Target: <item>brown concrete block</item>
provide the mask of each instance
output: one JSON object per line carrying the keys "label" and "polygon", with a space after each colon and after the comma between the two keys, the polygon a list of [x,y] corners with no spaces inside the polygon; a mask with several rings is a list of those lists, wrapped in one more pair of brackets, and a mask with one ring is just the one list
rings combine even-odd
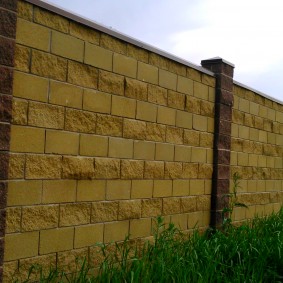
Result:
{"label": "brown concrete block", "polygon": [[145,218],[147,219],[134,219],[130,220],[130,238],[133,239],[134,239],[142,237],[147,237],[151,235],[151,219],[149,218]]}
{"label": "brown concrete block", "polygon": [[198,82],[194,82],[194,96],[201,99],[208,101],[209,100],[208,91],[208,86],[207,86],[203,84]]}
{"label": "brown concrete block", "polygon": [[90,88],[97,89],[98,83],[98,70],[94,67],[79,63],[73,61],[69,61],[68,64],[68,74],[67,81],[72,84],[84,87]]}
{"label": "brown concrete block", "polygon": [[193,115],[193,129],[195,130],[207,132],[208,128],[208,122],[207,117],[198,115]]}
{"label": "brown concrete block", "polygon": [[110,137],[109,140],[109,151],[108,153],[109,157],[124,158],[132,158],[133,156],[133,140],[118,138],[114,138]]}
{"label": "brown concrete block", "polygon": [[75,203],[71,204],[64,204],[60,205],[60,215],[59,224],[61,227],[64,226],[81,225],[90,223],[91,211],[91,205],[88,203]]}
{"label": "brown concrete block", "polygon": [[185,196],[189,195],[189,193],[190,185],[189,180],[183,180],[177,179],[179,180],[173,180],[173,196]]}
{"label": "brown concrete block", "polygon": [[106,187],[106,181],[102,180],[79,180],[77,183],[77,201],[94,201],[103,200],[105,199]]}
{"label": "brown concrete block", "polygon": [[156,143],[156,150],[155,159],[158,160],[173,161],[174,159],[174,146],[173,144],[161,143]]}
{"label": "brown concrete block", "polygon": [[172,194],[173,184],[171,180],[154,180],[153,197],[168,197],[172,196]]}
{"label": "brown concrete block", "polygon": [[107,222],[112,221],[116,221],[118,218],[118,213],[119,205],[118,201],[106,201],[102,202],[96,202],[92,203],[91,222],[92,223]]}
{"label": "brown concrete block", "polygon": [[160,69],[159,72],[159,84],[160,86],[171,90],[175,90],[176,92],[177,86],[177,75],[167,71]]}
{"label": "brown concrete block", "polygon": [[113,53],[110,51],[93,44],[87,43],[85,45],[85,52],[84,63],[91,65],[100,69],[102,69],[110,71],[112,70],[113,62]]}
{"label": "brown concrete block", "polygon": [[180,111],[178,110],[176,114],[176,126],[188,129],[192,129],[192,127],[193,115],[190,113],[184,111]]}
{"label": "brown concrete block", "polygon": [[31,72],[33,74],[40,76],[57,80],[62,81],[66,81],[67,75],[67,60],[57,56],[39,51],[35,50],[32,50]]}
{"label": "brown concrete block", "polygon": [[207,160],[207,152],[205,148],[198,148],[194,147],[193,149],[192,147],[191,161],[194,162],[205,163]]}
{"label": "brown concrete block", "polygon": [[107,243],[114,241],[123,241],[128,234],[129,232],[129,221],[127,220],[125,221],[120,221],[107,223],[105,224],[104,233],[104,242]]}
{"label": "brown concrete block", "polygon": [[96,117],[97,117],[95,113],[78,110],[69,108],[66,109],[65,124],[65,130],[70,131],[85,133],[95,133],[96,125]]}
{"label": "brown concrete block", "polygon": [[151,142],[141,141],[134,141],[134,157],[135,159],[154,160],[155,154],[155,143]]}
{"label": "brown concrete block", "polygon": [[17,42],[26,46],[34,48],[45,51],[49,51],[50,49],[50,42],[51,36],[50,31],[49,29],[37,24],[19,18],[17,21]]}
{"label": "brown concrete block", "polygon": [[175,148],[174,161],[178,161],[189,162],[191,161],[191,147],[185,146],[180,146],[176,145]]}
{"label": "brown concrete block", "polygon": [[193,146],[199,146],[200,144],[200,132],[192,130],[184,130],[184,144],[190,145]]}
{"label": "brown concrete block", "polygon": [[145,102],[139,101],[137,101],[137,111],[136,118],[138,119],[147,121],[152,122],[156,122],[157,116],[157,106],[153,104]]}
{"label": "brown concrete block", "polygon": [[135,120],[129,119],[124,119],[123,128],[123,136],[124,138],[128,138],[144,140],[146,136],[146,123],[142,121]]}
{"label": "brown concrete block", "polygon": [[[5,238],[5,247],[4,260],[7,261],[15,260],[17,259],[31,257],[38,255],[38,254],[39,232],[34,231],[36,232],[23,233],[19,233],[7,234]],[[22,244],[25,243],[24,245]]]}
{"label": "brown concrete block", "polygon": [[107,181],[106,195],[106,199],[109,200],[129,199],[130,199],[131,183],[131,181],[129,180],[109,180],[111,181]]}
{"label": "brown concrete block", "polygon": [[125,79],[125,96],[128,97],[140,100],[146,101],[147,99],[147,83],[142,82],[134,79],[126,78]]}
{"label": "brown concrete block", "polygon": [[196,178],[197,178],[198,174],[198,164],[196,163],[183,163],[183,178],[187,179]]}
{"label": "brown concrete block", "polygon": [[197,209],[197,204],[196,202],[197,198],[193,196],[186,196],[181,198],[181,204],[180,202],[181,211],[182,213],[195,212]]}
{"label": "brown concrete block", "polygon": [[149,84],[148,87],[148,101],[159,105],[162,105],[166,106],[167,104],[167,89],[159,87],[159,86]]}
{"label": "brown concrete block", "polygon": [[108,153],[108,139],[107,137],[92,135],[85,135],[81,134],[80,137],[80,155],[89,156],[94,156],[92,157],[99,156],[104,156],[106,157]]}
{"label": "brown concrete block", "polygon": [[62,154],[78,155],[79,149],[79,134],[59,131],[46,130],[46,136],[45,153]]}
{"label": "brown concrete block", "polygon": [[165,162],[165,178],[168,179],[177,179],[181,178],[182,174],[182,163],[180,162]]}
{"label": "brown concrete block", "polygon": [[111,114],[113,115],[125,117],[130,118],[135,118],[136,110],[136,101],[132,99],[126,98],[124,97],[114,96],[112,97],[112,101]]}
{"label": "brown concrete block", "polygon": [[124,94],[124,77],[113,73],[100,70],[99,75],[99,90],[105,92],[123,96]]}
{"label": "brown concrete block", "polygon": [[177,91],[185,94],[192,95],[193,95],[193,80],[180,76],[178,76],[177,87]]}
{"label": "brown concrete block", "polygon": [[114,136],[121,137],[122,135],[123,118],[107,115],[102,115],[98,114],[97,116],[97,120],[96,133],[100,135]]}
{"label": "brown concrete block", "polygon": [[[6,221],[5,230],[6,234],[20,232],[21,228],[21,208],[19,207],[14,207],[12,208],[6,208]],[[1,214],[1,218],[5,216]],[[3,233],[4,235],[4,230]]]}
{"label": "brown concrete block", "polygon": [[51,49],[51,53],[70,59],[81,62],[83,62],[84,54],[84,42],[81,40],[69,35],[55,31],[52,31]]}
{"label": "brown concrete block", "polygon": [[35,100],[45,102],[47,102],[48,94],[48,87],[49,83],[47,79],[41,78],[37,76],[33,76],[31,75],[18,72],[14,73],[13,95],[13,96],[23,98]]}
{"label": "brown concrete block", "polygon": [[146,199],[142,200],[141,205],[142,203],[142,217],[155,217],[161,215],[162,211],[162,199],[160,198],[152,198],[150,199]]}
{"label": "brown concrete block", "polygon": [[142,81],[154,84],[158,84],[158,68],[154,66],[147,64],[146,64],[142,62],[138,62],[138,66],[137,77],[140,81]]}
{"label": "brown concrete block", "polygon": [[176,144],[183,144],[183,129],[181,128],[167,126],[166,133],[166,142]]}
{"label": "brown concrete block", "polygon": [[57,106],[48,104],[33,102],[29,102],[28,121],[28,125],[32,126],[48,128],[61,129],[63,129],[64,123],[64,108],[60,106]]}
{"label": "brown concrete block", "polygon": [[72,227],[66,227],[68,228],[52,229],[44,230],[40,231],[40,235],[39,252],[41,254],[46,254],[54,252],[69,250],[73,248],[74,234],[74,228]]}
{"label": "brown concrete block", "polygon": [[25,163],[25,155],[23,154],[11,154],[10,152],[9,159],[9,166],[8,175],[9,179],[24,179]]}
{"label": "brown concrete block", "polygon": [[204,180],[190,180],[190,195],[202,195],[204,194],[205,184]]}
{"label": "brown concrete block", "polygon": [[120,201],[119,203],[119,207],[118,220],[122,220],[140,218],[141,216],[141,201],[139,200],[127,200],[123,201]]}
{"label": "brown concrete block", "polygon": [[173,198],[169,197],[171,198],[164,198],[163,201],[163,213],[164,215],[168,215],[180,213],[180,202],[181,204],[180,198],[175,197]]}
{"label": "brown concrete block", "polygon": [[75,229],[74,244],[74,248],[81,248],[83,247],[95,245],[95,244],[103,242],[103,224],[97,224],[93,225],[88,225],[77,227]]}
{"label": "brown concrete block", "polygon": [[62,178],[67,179],[90,179],[94,178],[95,174],[95,163],[94,158],[80,157],[73,157],[65,156],[63,157],[62,166]]}
{"label": "brown concrete block", "polygon": [[99,45],[100,36],[100,32],[91,28],[87,27],[86,26],[76,22],[71,21],[70,24],[69,28],[70,30],[70,34],[85,41],[86,41]]}
{"label": "brown concrete block", "polygon": [[42,203],[46,204],[47,203],[55,203],[74,202],[76,199],[76,185],[77,187],[76,181],[72,180],[44,180],[43,182],[42,197]]}
{"label": "brown concrete block", "polygon": [[152,197],[153,189],[153,180],[132,180],[131,197],[132,199],[143,198],[150,198]]}
{"label": "brown concrete block", "polygon": [[60,156],[44,155],[27,155],[26,159],[26,163],[25,178],[28,179],[57,179],[61,178],[61,174],[62,160]]}
{"label": "brown concrete block", "polygon": [[67,106],[80,109],[82,108],[83,94],[83,89],[69,84],[54,81],[50,81],[50,85],[49,102],[52,104],[62,105],[63,106]]}
{"label": "brown concrete block", "polygon": [[133,160],[121,160],[121,178],[124,179],[143,179],[144,166],[144,162],[143,161]]}
{"label": "brown concrete block", "polygon": [[94,162],[95,170],[95,178],[100,179],[115,179],[120,178],[120,160],[116,159],[106,158],[95,158],[95,164]]}
{"label": "brown concrete block", "polygon": [[57,205],[47,205],[43,206],[41,205],[39,206],[35,206],[23,207],[22,212],[22,219],[21,221],[22,231],[30,231],[37,230],[54,228],[58,227],[59,213],[59,206]]}
{"label": "brown concrete block", "polygon": [[124,54],[126,54],[127,50],[127,46],[126,42],[104,33],[102,33],[101,36],[100,41],[100,45],[104,48],[111,50],[117,53]]}
{"label": "brown concrete block", "polygon": [[145,161],[145,165],[144,178],[147,179],[160,179],[164,178],[164,162],[160,161]]}
{"label": "brown concrete block", "polygon": [[153,123],[147,123],[147,132],[146,136],[147,140],[150,140],[160,142],[165,142],[166,136],[166,127],[167,126]]}
{"label": "brown concrete block", "polygon": [[134,59],[120,54],[114,53],[113,58],[113,72],[129,77],[136,78],[137,74],[137,60]]}

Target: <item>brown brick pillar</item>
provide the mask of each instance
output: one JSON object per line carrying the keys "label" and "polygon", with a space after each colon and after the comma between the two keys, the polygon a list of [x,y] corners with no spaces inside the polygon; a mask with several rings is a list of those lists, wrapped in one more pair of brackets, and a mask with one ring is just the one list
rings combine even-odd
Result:
{"label": "brown brick pillar", "polygon": [[226,204],[227,198],[223,198],[223,195],[229,193],[230,177],[230,162],[231,140],[232,107],[233,103],[233,75],[234,65],[218,57],[213,59],[203,60],[201,63],[203,67],[215,73],[216,77],[216,86],[215,109],[215,121],[214,144],[214,160],[211,203],[211,226],[216,227],[221,225],[223,221],[222,216],[222,211]]}
{"label": "brown brick pillar", "polygon": [[6,213],[7,189],[9,155],[10,135],[10,129],[12,114],[12,96],[13,78],[14,56],[16,29],[17,13],[16,15],[17,7],[17,0],[0,0],[0,283],[3,279],[4,240],[5,230]]}

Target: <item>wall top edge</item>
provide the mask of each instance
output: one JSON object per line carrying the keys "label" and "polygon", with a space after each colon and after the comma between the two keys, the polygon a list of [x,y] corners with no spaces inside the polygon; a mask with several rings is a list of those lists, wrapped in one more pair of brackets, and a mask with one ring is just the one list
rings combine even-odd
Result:
{"label": "wall top edge", "polygon": [[264,93],[257,90],[246,85],[234,80],[233,83],[238,86],[242,87],[253,92],[266,98],[272,101],[280,104],[283,105],[283,101],[280,100],[270,96]]}
{"label": "wall top edge", "polygon": [[141,41],[122,33],[101,24],[72,12],[65,9],[56,5],[45,0],[25,0],[25,1],[55,13],[62,16],[100,31],[107,34],[134,45],[167,58],[197,70],[203,73],[207,74],[211,76],[215,76],[214,73],[202,67],[181,58],[151,45]]}

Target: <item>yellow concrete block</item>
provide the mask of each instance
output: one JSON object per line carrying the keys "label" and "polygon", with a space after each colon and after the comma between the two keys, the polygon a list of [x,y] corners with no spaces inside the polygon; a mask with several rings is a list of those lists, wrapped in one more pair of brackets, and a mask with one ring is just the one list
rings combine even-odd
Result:
{"label": "yellow concrete block", "polygon": [[148,88],[148,101],[159,105],[163,105],[166,106],[167,104],[167,89],[163,88],[160,87],[155,85],[150,85],[149,83]]}
{"label": "yellow concrete block", "polygon": [[155,143],[151,142],[141,141],[134,141],[134,157],[135,159],[154,160],[155,154]]}
{"label": "yellow concrete block", "polygon": [[172,196],[172,191],[173,185],[172,180],[154,180],[153,197],[168,197]]}
{"label": "yellow concrete block", "polygon": [[248,166],[249,164],[249,155],[246,153],[240,153],[239,151],[238,156],[238,165],[241,166]]}
{"label": "yellow concrete block", "polygon": [[185,144],[193,146],[199,146],[200,142],[200,132],[191,130],[186,130],[185,128],[184,133],[184,144]]}
{"label": "yellow concrete block", "polygon": [[160,86],[168,89],[175,90],[177,89],[177,75],[173,73],[160,69],[159,72],[159,84]]}
{"label": "yellow concrete block", "polygon": [[61,174],[62,160],[61,156],[45,155],[27,155],[26,159],[26,163],[25,178],[28,179],[57,179],[61,178]]}
{"label": "yellow concrete block", "polygon": [[166,142],[174,144],[183,144],[183,130],[182,128],[167,126],[166,133]]}
{"label": "yellow concrete block", "polygon": [[212,189],[212,180],[205,180],[205,194],[207,195],[211,195]]}
{"label": "yellow concrete block", "polygon": [[194,197],[190,196],[185,196],[180,199],[181,201],[181,211],[182,213],[195,212],[196,210],[197,205],[196,203],[197,197],[193,196]]}
{"label": "yellow concrete block", "polygon": [[19,1],[17,7],[17,9],[18,17],[31,21],[32,21],[33,17],[33,5],[29,3],[23,1]]}
{"label": "yellow concrete block", "polygon": [[5,233],[7,234],[19,232],[21,231],[21,217],[22,212],[21,211],[21,207],[16,207],[8,208],[7,206],[6,211],[6,222]]}
{"label": "yellow concrete block", "polygon": [[214,109],[214,104],[216,103],[210,103],[212,102],[202,100],[201,103],[201,114],[208,117],[214,117],[215,110]]}
{"label": "yellow concrete block", "polygon": [[71,21],[70,24],[70,34],[85,41],[86,41],[99,45],[100,36],[100,32],[98,31],[81,24],[73,21]]}
{"label": "yellow concrete block", "polygon": [[157,106],[153,104],[145,102],[139,101],[137,101],[137,111],[136,118],[138,119],[147,121],[152,122],[156,122],[157,114]]}
{"label": "yellow concrete block", "polygon": [[91,211],[91,204],[89,203],[73,203],[69,204],[64,204],[60,205],[60,215],[59,224],[61,227],[64,226],[81,225],[90,223]]}
{"label": "yellow concrete block", "polygon": [[193,95],[193,80],[186,78],[187,77],[178,76],[177,87],[177,91],[185,94],[192,95]]}
{"label": "yellow concrete block", "polygon": [[[276,144],[276,141],[278,141],[277,137],[276,139],[277,135],[273,133],[269,133],[268,131],[267,136],[267,142],[271,144]],[[282,138],[281,134],[280,136],[279,134],[278,137]],[[252,130],[251,133],[252,135]],[[279,143],[278,144],[279,146]]]}
{"label": "yellow concrete block", "polygon": [[148,84],[135,79],[125,78],[125,96],[128,97],[140,100],[146,101],[147,99],[147,86]]}
{"label": "yellow concrete block", "polygon": [[66,81],[67,75],[67,60],[61,57],[47,53],[36,50],[32,50],[31,71],[31,73],[44,77],[53,79],[61,81]]}
{"label": "yellow concrete block", "polygon": [[153,193],[153,180],[132,180],[131,197],[132,199],[143,198],[151,198]]}
{"label": "yellow concrete block", "polygon": [[113,60],[113,72],[129,77],[136,78],[137,74],[137,60],[134,59],[120,54],[114,53]]}
{"label": "yellow concrete block", "polygon": [[134,45],[128,43],[127,46],[127,55],[136,59],[139,61],[145,62],[146,63],[148,62],[149,52],[149,51],[142,49],[141,48]]}
{"label": "yellow concrete block", "polygon": [[7,234],[5,237],[5,242],[4,261],[9,261],[24,258],[36,256],[38,255],[39,233],[40,232],[27,232],[29,233],[25,233]]}
{"label": "yellow concrete block", "polygon": [[250,113],[250,102],[248,100],[241,98],[239,100],[239,110],[243,112]]}
{"label": "yellow concrete block", "polygon": [[85,133],[95,133],[96,127],[96,117],[97,117],[95,113],[69,108],[66,109],[65,122],[65,130],[69,131]]}
{"label": "yellow concrete block", "polygon": [[67,228],[52,229],[44,230],[40,231],[40,235],[39,252],[41,254],[46,254],[60,251],[69,250],[73,248],[74,234],[74,229],[73,227]]}
{"label": "yellow concrete block", "polygon": [[200,146],[203,147],[209,148],[213,148],[213,142],[214,138],[213,134],[207,133],[202,132],[201,134],[200,132]]}
{"label": "yellow concrete block", "polygon": [[258,155],[254,154],[249,154],[248,158],[248,162],[249,166],[252,166],[257,167],[258,157]]}
{"label": "yellow concrete block", "polygon": [[106,195],[106,199],[109,200],[129,199],[130,199],[131,185],[131,181],[129,180],[111,180],[107,181]]}
{"label": "yellow concrete block", "polygon": [[143,140],[146,138],[146,122],[132,119],[124,119],[123,130],[123,137],[126,138],[132,139]]}
{"label": "yellow concrete block", "polygon": [[157,122],[158,123],[169,125],[173,125],[173,127],[176,123],[176,110],[171,108],[160,106],[158,107]]}
{"label": "yellow concrete block", "polygon": [[17,21],[17,31],[16,38],[18,43],[34,48],[39,49],[45,51],[49,51],[50,47],[50,38],[51,38],[49,29],[42,26],[19,18]]}
{"label": "yellow concrete block", "polygon": [[111,114],[114,115],[131,118],[135,118],[136,110],[136,100],[123,97],[116,96],[112,96],[112,101]]}
{"label": "yellow concrete block", "polygon": [[47,79],[41,78],[40,77],[27,74],[19,72],[15,72],[14,75],[13,94],[15,97],[19,97],[29,99],[45,102],[47,102],[48,97],[48,93],[49,83]]}
{"label": "yellow concrete block", "polygon": [[115,179],[120,178],[120,161],[119,159],[103,158],[95,158],[95,164],[94,162],[95,172],[95,178],[100,179]]}
{"label": "yellow concrete block", "polygon": [[202,76],[202,83],[203,83],[210,86],[215,87],[216,83],[216,78],[212,76],[210,76],[206,74],[203,73]]}
{"label": "yellow concrete block", "polygon": [[207,152],[205,148],[200,148],[194,147],[192,148],[191,161],[194,162],[205,163],[207,160]]}
{"label": "yellow concrete block", "polygon": [[107,156],[108,150],[108,139],[107,137],[91,135],[87,135],[81,134],[80,139],[80,155],[89,156]]}
{"label": "yellow concrete block", "polygon": [[123,241],[128,234],[129,232],[129,221],[127,220],[125,221],[119,221],[115,222],[105,223],[104,232],[104,242],[107,243],[114,241]]}
{"label": "yellow concrete block", "polygon": [[148,121],[146,131],[147,131],[146,135],[146,139],[149,140],[163,142],[165,142],[166,136],[166,126],[164,125],[153,123],[149,123]]}
{"label": "yellow concrete block", "polygon": [[23,207],[22,212],[22,216],[21,223],[22,231],[29,231],[45,229],[54,228],[58,227],[59,211],[59,205],[35,205],[37,206],[33,206]]}
{"label": "yellow concrete block", "polygon": [[175,91],[169,90],[168,91],[168,99],[167,103],[169,107],[175,108],[177,109],[184,110],[185,106],[185,95],[181,93]]}
{"label": "yellow concrete block", "polygon": [[175,150],[174,161],[178,161],[189,162],[191,161],[191,152],[192,148],[187,146],[176,145],[175,148]]}
{"label": "yellow concrete block", "polygon": [[120,137],[122,136],[123,120],[121,117],[117,117],[109,115],[104,115],[98,114],[97,116],[97,120],[96,133],[100,135],[115,136]]}
{"label": "yellow concrete block", "polygon": [[74,248],[79,248],[87,246],[95,245],[95,244],[103,242],[103,224],[95,224],[93,225],[89,225],[77,227],[75,229]]}
{"label": "yellow concrete block", "polygon": [[207,132],[208,130],[208,122],[207,117],[198,115],[193,115],[193,129],[196,130]]}
{"label": "yellow concrete block", "polygon": [[169,65],[170,61],[169,59],[162,56],[153,52],[152,51],[149,55],[149,63],[158,67],[164,69],[168,70],[169,69]]}
{"label": "yellow concrete block", "polygon": [[79,134],[75,133],[65,132],[61,131],[57,131],[47,130],[46,133],[46,138],[45,153],[62,154],[64,154],[77,155],[79,151]]}
{"label": "yellow concrete block", "polygon": [[268,133],[265,131],[259,130],[258,137],[258,141],[265,143],[267,143],[267,141]]}
{"label": "yellow concrete block", "polygon": [[164,215],[168,215],[180,213],[180,205],[181,203],[180,198],[175,197],[171,197],[169,198],[164,198],[163,201],[163,213]]}
{"label": "yellow concrete block", "polygon": [[96,112],[103,113],[110,113],[111,109],[111,95],[106,93],[95,91],[90,90],[86,90],[84,91],[83,104],[83,109]]}
{"label": "yellow concrete block", "polygon": [[100,40],[100,45],[105,48],[121,54],[126,54],[127,50],[127,46],[126,42],[123,41],[107,34],[102,32]]}
{"label": "yellow concrete block", "polygon": [[85,49],[85,55],[84,62],[87,64],[94,66],[98,68],[103,69],[110,71],[112,71],[113,61],[113,52],[110,51],[93,44],[87,43],[86,42]]}
{"label": "yellow concrete block", "polygon": [[21,126],[12,125],[11,130],[11,135],[10,150],[13,152],[24,152],[43,153],[44,151],[45,130],[36,128],[25,127]]}
{"label": "yellow concrete block", "polygon": [[48,104],[34,102],[30,102],[29,104],[28,119],[28,125],[47,128],[62,129],[63,129],[64,123],[64,111],[65,109],[61,106],[52,105]]}
{"label": "yellow concrete block", "polygon": [[144,168],[144,163],[143,161],[135,160],[121,160],[121,178],[124,179],[141,179],[143,178]]}
{"label": "yellow concrete block", "polygon": [[248,129],[250,130],[249,136],[249,140],[258,141],[259,139],[259,130],[252,128]]}
{"label": "yellow concrete block", "polygon": [[52,31],[51,50],[52,53],[66,58],[81,62],[83,62],[84,54],[84,43],[83,41],[72,36],[61,33],[56,31]]}
{"label": "yellow concrete block", "polygon": [[198,164],[196,163],[183,163],[183,178],[187,179],[196,178],[198,177]]}
{"label": "yellow concrete block", "polygon": [[276,112],[276,121],[280,123],[283,123],[283,112],[277,111]]}
{"label": "yellow concrete block", "polygon": [[132,158],[133,156],[133,140],[128,139],[116,138],[111,138],[110,136],[109,141],[109,151],[108,153],[109,157],[128,158]]}
{"label": "yellow concrete block", "polygon": [[261,167],[266,167],[267,159],[267,158],[268,157],[264,156],[259,155],[258,158],[258,166]]}
{"label": "yellow concrete block", "polygon": [[8,173],[9,179],[24,179],[25,165],[25,154],[14,154],[10,153],[9,160],[9,168]]}
{"label": "yellow concrete block", "polygon": [[201,73],[198,71],[192,68],[188,67],[187,70],[187,77],[195,81],[197,81],[201,82]]}
{"label": "yellow concrete block", "polygon": [[188,180],[173,180],[173,196],[185,196],[189,195],[190,185],[190,181]]}
{"label": "yellow concrete block", "polygon": [[174,145],[172,144],[160,143],[156,143],[156,150],[155,159],[158,160],[173,161],[174,159]]}
{"label": "yellow concrete block", "polygon": [[146,64],[142,62],[138,62],[138,65],[137,78],[142,81],[148,82],[154,84],[158,84],[158,68],[148,64]]}
{"label": "yellow concrete block", "polygon": [[182,163],[180,162],[165,162],[165,179],[178,179],[182,177]]}
{"label": "yellow concrete block", "polygon": [[133,239],[141,237],[147,237],[151,235],[151,218],[147,218],[145,219],[136,219],[130,220],[130,238]]}
{"label": "yellow concrete block", "polygon": [[106,181],[102,180],[79,180],[77,184],[77,201],[93,201],[104,200],[105,198],[106,185]]}
{"label": "yellow concrete block", "polygon": [[68,75],[67,80],[69,83],[84,87],[97,89],[98,83],[98,70],[94,67],[79,63],[73,61],[69,61],[68,64]]}
{"label": "yellow concrete block", "polygon": [[119,201],[119,205],[118,220],[135,219],[139,219],[141,216],[141,201],[139,200],[125,200],[123,201]]}
{"label": "yellow concrete block", "polygon": [[101,202],[96,202],[92,203],[92,209],[91,222],[94,223],[104,222],[115,221],[118,219],[118,215],[119,203],[118,201],[105,201]]}
{"label": "yellow concrete block", "polygon": [[188,228],[191,229],[202,227],[203,227],[203,212],[201,211],[199,212],[193,212],[188,214]]}
{"label": "yellow concrete block", "polygon": [[208,86],[198,82],[194,82],[194,96],[201,99],[208,101],[209,99],[209,97]]}
{"label": "yellow concrete block", "polygon": [[190,195],[203,195],[204,193],[205,188],[205,184],[204,180],[190,180]]}
{"label": "yellow concrete block", "polygon": [[238,164],[237,153],[233,151],[231,153],[230,161],[230,165],[236,166]]}
{"label": "yellow concrete block", "polygon": [[213,87],[209,87],[209,101],[214,102],[215,102],[215,88]]}
{"label": "yellow concrete block", "polygon": [[65,33],[68,33],[69,29],[69,20],[66,18],[55,13],[53,13],[47,10],[37,7],[35,7],[34,10],[34,21],[40,24]]}
{"label": "yellow concrete block", "polygon": [[104,92],[111,93],[123,96],[124,94],[124,77],[120,75],[114,74],[115,73],[100,70],[99,75],[99,90],[103,91]]}
{"label": "yellow concrete block", "polygon": [[41,202],[42,188],[42,181],[30,181],[24,180],[26,181],[9,181],[8,186],[8,192],[7,205],[10,206],[28,205],[35,204],[40,204]]}
{"label": "yellow concrete block", "polygon": [[239,127],[239,138],[245,139],[249,139],[250,137],[250,128],[243,126],[241,127]]}
{"label": "yellow concrete block", "polygon": [[158,161],[145,161],[145,167],[144,178],[147,179],[163,179],[164,177],[164,162]]}
{"label": "yellow concrete block", "polygon": [[171,215],[170,218],[170,222],[174,224],[175,226],[176,227],[184,231],[185,229],[186,231],[188,227],[187,226],[187,214],[174,214],[176,215]]}
{"label": "yellow concrete block", "polygon": [[44,180],[43,182],[42,199],[42,203],[57,203],[70,202],[74,202],[76,199],[76,181],[72,180]]}
{"label": "yellow concrete block", "polygon": [[214,118],[207,117],[209,118],[207,118],[208,124],[208,132],[210,133],[214,133]]}
{"label": "yellow concrete block", "polygon": [[29,72],[30,68],[30,61],[31,53],[30,49],[18,44],[16,44],[15,47],[15,52],[14,59],[15,69],[21,71],[25,72]]}
{"label": "yellow concrete block", "polygon": [[64,106],[72,107],[77,108],[82,108],[83,89],[78,87],[73,86],[69,84],[57,82],[55,81],[51,81],[50,83],[49,102],[52,104],[56,104]]}
{"label": "yellow concrete block", "polygon": [[189,112],[177,110],[176,117],[176,126],[179,127],[190,129],[192,129],[192,125],[193,117],[192,113],[187,113]]}

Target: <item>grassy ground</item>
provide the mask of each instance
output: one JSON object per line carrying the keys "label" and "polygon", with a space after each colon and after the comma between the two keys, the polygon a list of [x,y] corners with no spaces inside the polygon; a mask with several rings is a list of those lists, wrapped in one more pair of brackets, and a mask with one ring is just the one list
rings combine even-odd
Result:
{"label": "grassy ground", "polygon": [[[41,278],[40,282],[127,282],[236,282],[283,282],[283,208],[279,213],[263,218],[256,218],[250,223],[237,228],[232,226],[226,227],[226,231],[211,231],[201,234],[196,231],[189,237],[183,234],[175,227],[171,225],[165,229],[161,219],[157,219],[157,227],[155,233],[155,241],[146,243],[141,247],[133,247],[127,239],[122,245],[117,245],[112,253],[106,253],[106,259],[100,266],[99,275],[92,275],[90,269],[84,264],[76,276],[68,276],[57,270],[50,272],[47,278]],[[107,246],[102,246],[102,252],[107,250]]]}

